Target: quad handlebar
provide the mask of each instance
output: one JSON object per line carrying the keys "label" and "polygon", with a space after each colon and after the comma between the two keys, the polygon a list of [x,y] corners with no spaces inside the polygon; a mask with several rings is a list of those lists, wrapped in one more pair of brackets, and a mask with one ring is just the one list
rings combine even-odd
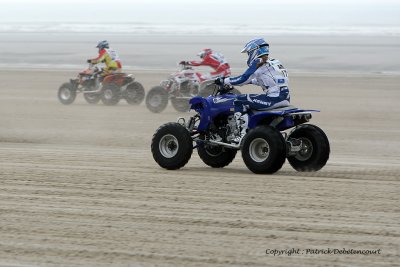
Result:
{"label": "quad handlebar", "polygon": [[180,61],[178,65],[180,66],[181,70],[186,70],[193,69],[191,65],[186,61]]}
{"label": "quad handlebar", "polygon": [[230,85],[224,83],[224,78],[216,78],[218,79],[214,80],[214,84],[217,85],[217,89],[216,93],[214,90],[214,95],[221,95],[225,94],[234,89],[234,87]]}
{"label": "quad handlebar", "polygon": [[97,64],[89,63],[89,65],[88,69],[90,69],[94,71],[94,73],[99,74],[103,71],[103,69],[98,67]]}

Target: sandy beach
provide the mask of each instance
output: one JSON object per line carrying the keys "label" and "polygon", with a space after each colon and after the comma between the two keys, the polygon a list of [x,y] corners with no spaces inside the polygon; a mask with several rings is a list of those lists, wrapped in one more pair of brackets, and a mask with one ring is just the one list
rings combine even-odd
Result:
{"label": "sandy beach", "polygon": [[[123,102],[116,106],[88,105],[80,94],[74,104],[66,107],[58,102],[56,94],[60,84],[75,76],[78,70],[1,70],[0,75],[0,211],[0,266],[301,266],[395,266],[399,259],[399,235],[400,135],[399,76],[377,75],[291,74],[292,105],[322,110],[310,122],[321,127],[327,134],[331,143],[331,156],[325,168],[315,173],[297,173],[286,163],[280,171],[273,175],[255,175],[246,168],[239,154],[231,165],[223,169],[213,169],[203,164],[195,151],[187,166],[177,171],[168,171],[160,168],[153,160],[150,150],[151,137],[159,125],[189,114],[178,113],[169,106],[162,114],[153,114],[146,109],[145,105],[131,106]],[[267,249],[359,249],[382,250],[379,255],[313,255],[307,254],[276,256],[266,254]],[[132,69],[134,76],[148,90],[168,75],[168,71],[143,71]],[[249,87],[241,92],[257,92],[256,88]]]}
{"label": "sandy beach", "polygon": [[[139,71],[144,69],[157,70],[173,70],[177,68],[177,63],[183,60],[198,60],[197,53],[204,48],[211,48],[224,54],[234,72],[239,73],[245,68],[246,56],[240,52],[244,44],[255,36],[237,35],[230,36],[220,35],[145,35],[123,34],[73,33],[30,33],[16,34],[0,32],[0,49],[3,55],[0,67],[5,69],[10,68],[14,69],[29,68],[59,69],[64,68],[76,70],[85,67],[87,57],[91,58],[97,55],[96,45],[98,40],[107,39],[113,48],[117,50],[125,67],[135,69]],[[289,71],[289,74],[298,73],[339,73],[356,74],[365,73],[382,74],[386,73],[400,75],[400,55],[399,51],[400,43],[400,36],[329,36],[307,35],[265,35],[270,44],[271,56],[280,60]],[[210,71],[210,68],[203,68],[204,71]]]}

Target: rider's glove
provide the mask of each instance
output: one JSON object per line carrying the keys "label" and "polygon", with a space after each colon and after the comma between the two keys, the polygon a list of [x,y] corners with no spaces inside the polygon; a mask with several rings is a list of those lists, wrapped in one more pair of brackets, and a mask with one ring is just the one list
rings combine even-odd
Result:
{"label": "rider's glove", "polygon": [[180,61],[179,64],[182,65],[187,65],[190,64],[186,61]]}
{"label": "rider's glove", "polygon": [[91,63],[93,61],[91,59],[87,59],[87,63]]}
{"label": "rider's glove", "polygon": [[222,77],[215,79],[214,83],[217,85],[223,85],[224,83],[224,78]]}

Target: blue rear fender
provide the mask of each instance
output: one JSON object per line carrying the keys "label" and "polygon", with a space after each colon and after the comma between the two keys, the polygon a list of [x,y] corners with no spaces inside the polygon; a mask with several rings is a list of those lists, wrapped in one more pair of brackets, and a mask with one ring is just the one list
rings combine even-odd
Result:
{"label": "blue rear fender", "polygon": [[281,110],[273,111],[275,110],[254,113],[249,115],[249,129],[255,128],[259,125],[269,121],[270,123],[274,118],[279,117],[284,117],[284,119],[275,127],[279,130],[282,131],[290,128],[296,126],[296,124],[292,117],[287,115],[292,114],[298,114],[314,112],[319,112],[319,110],[306,110],[295,108],[293,109],[285,110]]}

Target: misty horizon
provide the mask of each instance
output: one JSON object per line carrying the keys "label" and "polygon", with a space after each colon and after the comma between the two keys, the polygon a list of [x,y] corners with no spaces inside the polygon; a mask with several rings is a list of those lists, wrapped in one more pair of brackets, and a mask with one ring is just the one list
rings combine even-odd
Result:
{"label": "misty horizon", "polygon": [[196,23],[220,25],[229,24],[244,24],[250,27],[256,27],[260,25],[279,25],[286,26],[290,25],[311,26],[400,26],[400,4],[395,1],[384,0],[380,1],[326,1],[322,2],[314,1],[275,1],[263,2],[251,0],[245,2],[219,1],[213,3],[209,1],[195,1],[187,2],[176,0],[172,0],[167,3],[162,1],[124,1],[118,0],[111,3],[103,1],[59,1],[55,2],[43,1],[13,0],[15,1],[4,1],[0,10],[0,25],[4,23],[51,22],[58,23],[62,22],[69,23],[163,23],[172,23],[187,24]]}

